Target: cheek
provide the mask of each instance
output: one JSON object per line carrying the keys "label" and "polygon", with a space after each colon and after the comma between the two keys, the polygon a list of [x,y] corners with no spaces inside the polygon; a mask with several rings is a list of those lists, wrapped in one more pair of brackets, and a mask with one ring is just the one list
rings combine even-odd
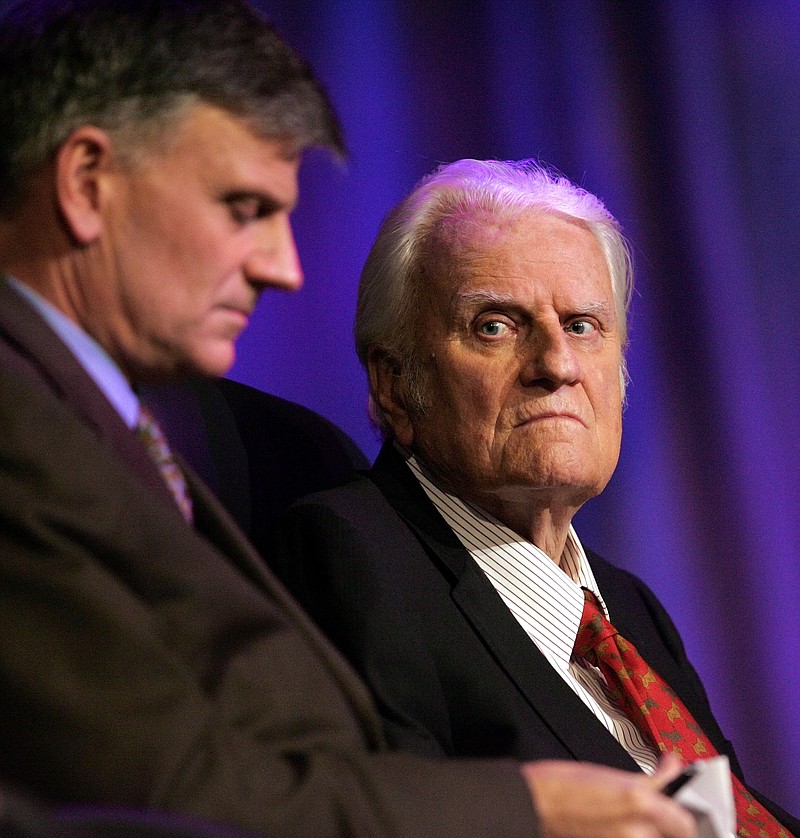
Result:
{"label": "cheek", "polygon": [[[215,300],[224,286],[227,278],[235,273],[223,258],[222,249],[208,238],[192,240],[188,235],[181,240],[182,246],[176,249],[161,252],[159,256],[162,293],[165,300],[183,308],[186,313],[203,311]],[[232,265],[234,260],[228,260]]]}
{"label": "cheek", "polygon": [[452,413],[493,426],[509,396],[511,385],[505,380],[506,376],[504,369],[475,368],[463,365],[453,368],[446,367],[438,370],[433,386],[444,409]]}
{"label": "cheek", "polygon": [[610,472],[615,469],[619,459],[621,444],[622,428],[621,421],[618,416],[614,422],[610,420],[606,430],[605,437],[602,441],[602,450],[605,454]]}
{"label": "cheek", "polygon": [[600,398],[595,401],[595,416],[598,426],[597,430],[603,449],[614,462],[618,458],[622,432],[622,401],[621,388],[618,378],[600,391]]}
{"label": "cheek", "polygon": [[[168,271],[173,282],[177,282],[182,278],[188,282],[193,276],[201,277],[219,261],[223,242],[218,220],[206,210],[188,208],[185,201],[164,205],[160,210],[152,211],[152,205],[147,206],[139,221],[141,233],[139,244],[144,250],[144,256],[160,263],[164,270]],[[170,231],[165,237],[164,230]]]}

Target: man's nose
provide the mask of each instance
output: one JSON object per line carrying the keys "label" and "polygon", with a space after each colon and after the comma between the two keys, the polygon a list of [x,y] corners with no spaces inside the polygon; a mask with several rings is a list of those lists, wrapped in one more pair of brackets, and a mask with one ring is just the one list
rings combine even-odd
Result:
{"label": "man's nose", "polygon": [[254,248],[245,261],[244,270],[248,281],[258,285],[288,291],[299,290],[303,283],[303,273],[288,213],[271,218],[269,225]]}
{"label": "man's nose", "polygon": [[529,386],[539,384],[550,389],[574,383],[579,378],[580,366],[575,348],[571,343],[569,336],[560,325],[537,330],[531,339],[522,373],[523,383]]}

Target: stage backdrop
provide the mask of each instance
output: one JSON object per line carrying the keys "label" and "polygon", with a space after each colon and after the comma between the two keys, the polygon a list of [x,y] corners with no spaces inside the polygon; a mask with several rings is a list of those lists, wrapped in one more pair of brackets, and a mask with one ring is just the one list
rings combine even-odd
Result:
{"label": "stage backdrop", "polygon": [[621,463],[608,489],[579,513],[578,530],[585,542],[652,585],[675,618],[725,731],[734,741],[749,780],[795,813],[800,813],[800,661],[800,567],[797,532],[800,504],[800,5],[796,0],[630,0],[452,0],[361,0],[261,0],[264,10],[325,81],[345,126],[351,157],[344,168],[315,152],[305,162],[295,225],[307,283],[297,295],[267,294],[241,344],[231,377],[308,405],[344,427],[372,458],[380,444],[365,417],[365,380],[352,348],[351,332],[358,275],[382,215],[425,173],[454,158],[539,158],[602,197],[633,242],[637,271],[629,356],[631,377]]}

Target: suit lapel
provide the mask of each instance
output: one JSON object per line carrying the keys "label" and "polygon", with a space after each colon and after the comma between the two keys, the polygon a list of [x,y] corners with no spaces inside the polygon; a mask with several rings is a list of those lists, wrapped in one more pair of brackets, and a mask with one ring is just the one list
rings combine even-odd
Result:
{"label": "suit lapel", "polygon": [[179,462],[184,471],[193,502],[195,529],[221,553],[260,590],[267,592],[271,600],[314,649],[349,700],[355,716],[360,719],[362,731],[371,747],[382,747],[385,742],[379,717],[366,687],[347,662],[324,636],[278,580],[227,511],[201,479],[178,457]]}
{"label": "suit lapel", "polygon": [[177,454],[176,459],[184,472],[193,503],[195,529],[211,542],[215,547],[227,556],[257,585],[262,586],[269,577],[264,562],[252,547],[233,519],[207,486]]}
{"label": "suit lapel", "polygon": [[562,678],[530,639],[485,575],[440,515],[400,456],[389,443],[381,452],[369,475],[423,544],[433,561],[450,581],[453,600],[474,632],[479,636],[498,664],[550,731],[576,759],[593,761],[628,770],[638,770],[638,766]]}

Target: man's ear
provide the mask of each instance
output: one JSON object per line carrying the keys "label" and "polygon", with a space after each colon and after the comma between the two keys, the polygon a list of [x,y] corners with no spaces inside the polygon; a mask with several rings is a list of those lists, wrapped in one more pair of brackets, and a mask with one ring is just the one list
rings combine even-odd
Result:
{"label": "man's ear", "polygon": [[59,147],[55,160],[56,198],[63,220],[74,240],[81,245],[87,245],[97,240],[103,230],[102,209],[104,193],[104,180],[111,168],[113,157],[113,146],[108,134],[94,126],[86,125],[75,129]]}
{"label": "man's ear", "polygon": [[404,380],[402,367],[399,361],[382,350],[371,351],[368,361],[368,373],[371,393],[385,420],[392,430],[396,440],[405,447],[411,447],[414,437],[413,427],[406,404]]}

